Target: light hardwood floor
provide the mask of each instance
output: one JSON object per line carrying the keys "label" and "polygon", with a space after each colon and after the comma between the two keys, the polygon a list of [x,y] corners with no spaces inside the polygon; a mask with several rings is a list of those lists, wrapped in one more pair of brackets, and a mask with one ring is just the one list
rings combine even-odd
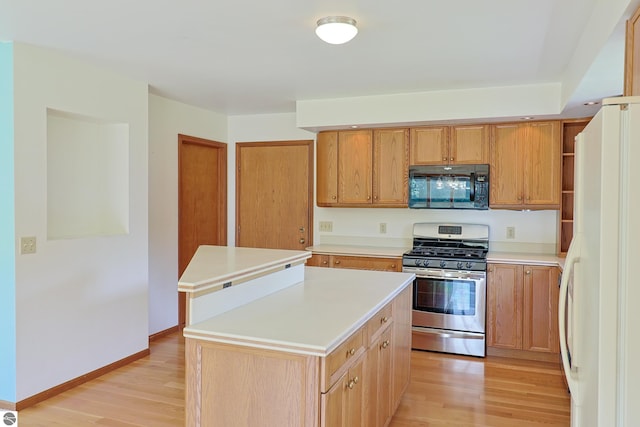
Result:
{"label": "light hardwood floor", "polygon": [[[389,427],[428,426],[569,426],[569,400],[558,365],[493,357],[483,359],[416,351],[412,353],[412,381]],[[20,427],[79,426],[93,425],[121,427],[142,426],[184,426],[184,340],[178,332],[152,342],[150,355],[115,371],[19,412]]]}

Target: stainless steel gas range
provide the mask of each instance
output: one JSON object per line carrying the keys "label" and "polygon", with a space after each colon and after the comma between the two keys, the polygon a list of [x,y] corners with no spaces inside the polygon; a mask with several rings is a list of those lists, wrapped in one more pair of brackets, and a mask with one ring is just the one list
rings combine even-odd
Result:
{"label": "stainless steel gas range", "polygon": [[412,322],[412,348],[484,357],[486,353],[485,337],[486,297],[486,260],[489,243],[489,229],[487,225],[467,224],[415,223],[413,227],[413,248],[403,255],[403,271],[417,274],[414,286]]}

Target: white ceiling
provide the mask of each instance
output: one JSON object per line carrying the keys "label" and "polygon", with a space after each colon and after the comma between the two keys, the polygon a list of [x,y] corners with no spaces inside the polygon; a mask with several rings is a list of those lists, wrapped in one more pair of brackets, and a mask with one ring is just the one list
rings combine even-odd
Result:
{"label": "white ceiling", "polygon": [[[204,0],[0,0],[0,40],[10,40],[54,48],[149,83],[153,93],[229,115],[295,112],[295,100],[304,100],[558,82],[565,79],[581,41],[598,20],[592,14],[596,5],[608,0],[405,0],[392,2],[376,0],[273,0],[269,1],[243,0],[228,1]],[[583,101],[622,94],[623,76],[624,27],[620,24],[607,40],[603,49],[590,53],[595,60],[567,103],[564,114],[580,115]],[[316,20],[326,15],[348,15],[358,20],[359,34],[346,45],[329,45],[319,40],[314,33]]]}

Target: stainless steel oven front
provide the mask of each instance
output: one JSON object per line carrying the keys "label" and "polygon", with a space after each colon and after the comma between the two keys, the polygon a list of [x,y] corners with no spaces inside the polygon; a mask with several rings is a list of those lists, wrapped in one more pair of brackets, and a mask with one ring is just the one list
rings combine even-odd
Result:
{"label": "stainless steel oven front", "polygon": [[486,271],[467,271],[442,269],[410,268],[405,267],[403,271],[415,273],[412,321],[413,328],[412,341],[412,348],[485,357]]}

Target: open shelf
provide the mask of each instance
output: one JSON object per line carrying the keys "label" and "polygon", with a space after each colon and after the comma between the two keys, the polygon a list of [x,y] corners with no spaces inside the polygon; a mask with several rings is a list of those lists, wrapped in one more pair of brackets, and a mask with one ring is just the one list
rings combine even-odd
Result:
{"label": "open shelf", "polygon": [[574,176],[575,154],[575,138],[584,128],[589,123],[590,118],[584,119],[568,120],[563,122],[562,143],[562,184],[561,210],[559,214],[558,235],[558,242],[557,249],[558,255],[562,256],[566,255],[573,236],[574,202]]}

